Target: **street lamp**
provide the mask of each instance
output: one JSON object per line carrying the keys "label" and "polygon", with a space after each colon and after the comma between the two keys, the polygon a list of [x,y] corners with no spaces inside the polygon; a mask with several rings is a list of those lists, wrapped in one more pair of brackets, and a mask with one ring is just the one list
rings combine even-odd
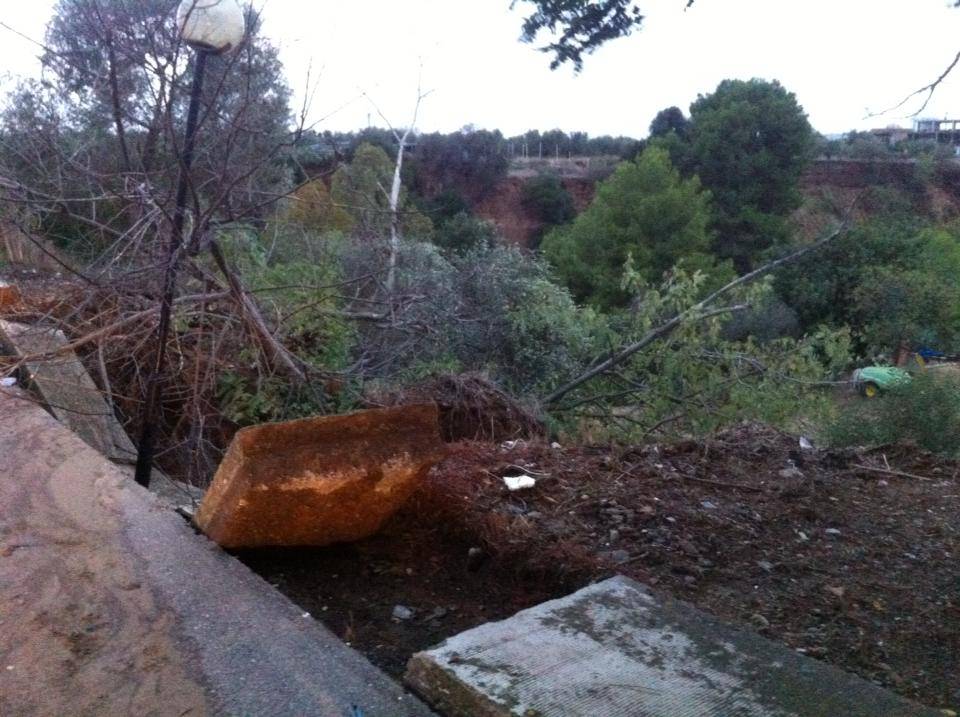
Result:
{"label": "street lamp", "polygon": [[141,429],[135,473],[136,482],[145,487],[149,486],[154,452],[156,433],[155,419],[161,398],[160,385],[175,293],[179,261],[184,242],[183,231],[190,171],[192,165],[199,110],[199,103],[207,57],[233,50],[243,41],[246,31],[244,14],[236,0],[183,0],[177,10],[177,24],[181,39],[196,50],[197,54],[180,164],[173,221],[166,260],[157,334],[158,342],[153,366],[147,381],[146,394],[141,413]]}
{"label": "street lamp", "polygon": [[244,15],[236,0],[183,0],[178,8],[177,23],[181,38],[187,43],[201,51],[220,53],[236,48],[242,41],[246,32]]}

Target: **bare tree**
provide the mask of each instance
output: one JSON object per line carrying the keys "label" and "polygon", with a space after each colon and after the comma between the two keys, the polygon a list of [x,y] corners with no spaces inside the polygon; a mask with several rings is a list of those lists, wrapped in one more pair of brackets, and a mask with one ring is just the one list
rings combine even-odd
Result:
{"label": "bare tree", "polygon": [[[179,44],[174,15],[176,0],[119,3],[102,0],[60,0],[43,43],[44,79],[23,84],[9,97],[0,122],[0,211],[12,234],[46,252],[67,276],[61,301],[38,318],[61,326],[73,337],[70,347],[95,357],[99,374],[116,407],[127,417],[134,417],[144,386],[164,262],[162,241],[176,224],[175,195],[190,57]],[[197,476],[216,463],[209,429],[218,417],[214,402],[221,368],[241,350],[252,350],[258,372],[301,384],[320,372],[289,350],[234,266],[221,238],[261,223],[292,188],[286,155],[303,127],[290,128],[289,94],[275,50],[258,32],[259,17],[247,11],[248,38],[237,52],[210,59],[197,124],[196,169],[187,179],[188,208],[174,257],[185,269],[174,300],[178,330],[171,335],[163,380],[167,386],[164,425],[167,434],[183,436]],[[51,239],[62,248],[50,250]]]}
{"label": "bare tree", "polygon": [[415,133],[421,102],[431,93],[422,91],[422,83],[418,81],[417,95],[412,118],[408,126],[401,132],[394,128],[375,103],[368,98],[380,117],[384,120],[392,133],[397,143],[397,150],[392,182],[390,190],[387,196],[389,204],[390,218],[390,248],[386,280],[387,294],[393,296],[396,283],[396,269],[401,239],[401,220],[400,201],[402,185],[402,170],[404,157],[410,138]]}

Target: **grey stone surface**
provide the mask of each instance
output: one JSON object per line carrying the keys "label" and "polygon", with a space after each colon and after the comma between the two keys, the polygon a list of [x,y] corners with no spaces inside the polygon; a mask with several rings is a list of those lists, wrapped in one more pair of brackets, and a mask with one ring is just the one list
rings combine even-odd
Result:
{"label": "grey stone surface", "polygon": [[75,353],[65,348],[69,342],[61,331],[43,326],[29,326],[0,320],[0,352],[17,358],[42,357],[26,361],[26,379],[53,414],[91,446],[117,463],[133,463],[136,458],[136,450],[102,394]]}
{"label": "grey stone surface", "polygon": [[682,602],[658,596],[640,584],[621,576],[588,587],[570,596],[525,610],[505,621],[486,624],[449,639],[435,649],[415,655],[408,666],[406,681],[440,712],[450,717],[912,717],[939,715],[937,711],[916,705],[865,681],[748,632],[731,627]]}
{"label": "grey stone surface", "polygon": [[355,705],[365,717],[428,717],[430,710],[248,569],[196,532],[184,521],[17,389],[0,392],[0,715],[180,715],[351,717]]}

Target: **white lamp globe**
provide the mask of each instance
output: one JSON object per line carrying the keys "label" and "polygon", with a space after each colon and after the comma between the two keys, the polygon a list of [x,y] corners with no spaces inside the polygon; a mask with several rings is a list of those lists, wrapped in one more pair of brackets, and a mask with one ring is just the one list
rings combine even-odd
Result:
{"label": "white lamp globe", "polygon": [[237,0],[182,0],[177,10],[177,22],[181,36],[185,42],[199,49],[217,53],[227,52],[237,47],[243,41],[246,31],[244,14]]}

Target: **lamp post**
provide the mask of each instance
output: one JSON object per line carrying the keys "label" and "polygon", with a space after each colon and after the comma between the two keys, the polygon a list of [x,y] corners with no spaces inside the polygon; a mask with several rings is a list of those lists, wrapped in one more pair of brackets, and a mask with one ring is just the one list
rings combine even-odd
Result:
{"label": "lamp post", "polygon": [[201,93],[206,62],[210,55],[227,52],[235,48],[242,42],[246,31],[244,14],[236,0],[183,0],[177,10],[177,24],[181,39],[195,49],[197,53],[179,169],[172,226],[164,269],[164,274],[154,362],[147,380],[146,394],[141,413],[141,429],[135,473],[136,482],[145,487],[149,487],[155,446],[157,414],[161,399],[161,382],[175,293],[180,256],[184,243],[183,231],[190,174],[193,159]]}

